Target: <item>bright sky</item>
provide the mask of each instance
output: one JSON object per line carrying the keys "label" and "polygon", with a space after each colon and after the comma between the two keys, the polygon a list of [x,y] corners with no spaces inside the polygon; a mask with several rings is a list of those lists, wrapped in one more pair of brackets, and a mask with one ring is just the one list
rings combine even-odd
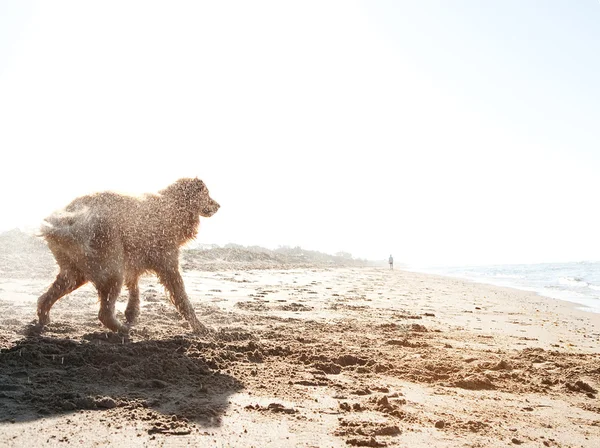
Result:
{"label": "bright sky", "polygon": [[107,189],[135,193],[158,190],[182,176],[200,176],[223,207],[214,217],[202,221],[199,242],[267,246],[289,245],[331,252],[343,250],[363,258],[384,259],[392,252],[397,262],[443,264],[599,260],[600,86],[600,1],[543,0],[283,1],[106,1],[100,2],[3,0],[0,6],[0,230],[35,226],[48,214],[80,194]]}

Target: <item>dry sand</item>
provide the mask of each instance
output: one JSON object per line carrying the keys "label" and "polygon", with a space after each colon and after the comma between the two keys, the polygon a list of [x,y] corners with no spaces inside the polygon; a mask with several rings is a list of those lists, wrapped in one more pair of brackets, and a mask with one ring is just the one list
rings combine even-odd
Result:
{"label": "dry sand", "polygon": [[[50,273],[0,277],[0,446],[145,446],[338,447],[342,446],[483,447],[511,445],[561,447],[600,447],[600,315],[577,310],[573,305],[523,292],[428,275],[372,267],[314,268],[280,270],[185,271],[184,280],[200,319],[216,331],[214,341],[192,336],[152,276],[142,280],[142,311],[140,323],[127,339],[107,332],[98,323],[95,291],[88,285],[58,302],[52,310],[53,323],[39,336],[32,329],[36,300],[52,280]],[[122,313],[127,297],[123,294],[119,307]]]}

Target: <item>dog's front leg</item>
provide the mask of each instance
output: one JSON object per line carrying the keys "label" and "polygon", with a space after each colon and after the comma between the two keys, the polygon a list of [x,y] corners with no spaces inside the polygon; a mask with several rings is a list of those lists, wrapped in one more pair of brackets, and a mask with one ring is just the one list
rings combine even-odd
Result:
{"label": "dog's front leg", "polygon": [[184,285],[183,280],[177,268],[172,268],[167,270],[157,273],[160,281],[166,289],[170,300],[175,306],[180,314],[188,321],[193,331],[198,334],[205,335],[209,334],[209,329],[198,320],[193,307],[188,298]]}

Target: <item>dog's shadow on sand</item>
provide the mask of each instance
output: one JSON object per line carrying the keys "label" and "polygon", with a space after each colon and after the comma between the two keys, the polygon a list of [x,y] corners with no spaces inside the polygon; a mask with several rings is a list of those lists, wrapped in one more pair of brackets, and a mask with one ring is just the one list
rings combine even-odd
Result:
{"label": "dog's shadow on sand", "polygon": [[160,432],[163,427],[167,433],[173,421],[193,422],[205,426],[219,426],[222,414],[227,410],[229,396],[243,388],[243,384],[236,378],[218,370],[219,346],[212,342],[200,341],[191,337],[179,336],[166,339],[132,341],[113,333],[87,333],[79,340],[64,338],[45,337],[30,331],[29,335],[0,351],[0,421],[29,421],[55,415],[73,413],[82,410],[110,411],[106,415],[117,415],[122,411],[130,419],[149,421]]}

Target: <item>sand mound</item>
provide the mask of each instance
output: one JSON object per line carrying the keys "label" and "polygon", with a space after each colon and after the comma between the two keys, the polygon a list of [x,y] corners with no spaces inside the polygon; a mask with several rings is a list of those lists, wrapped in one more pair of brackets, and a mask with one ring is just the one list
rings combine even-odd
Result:
{"label": "sand mound", "polygon": [[182,266],[184,270],[203,270],[207,271],[226,270],[269,269],[287,269],[307,267],[323,267],[364,266],[368,263],[364,260],[353,259],[350,255],[331,255],[314,251],[309,251],[298,248],[291,249],[285,248],[274,250],[253,246],[247,247],[236,245],[228,245],[224,247],[215,247],[207,249],[189,249],[182,252]]}

